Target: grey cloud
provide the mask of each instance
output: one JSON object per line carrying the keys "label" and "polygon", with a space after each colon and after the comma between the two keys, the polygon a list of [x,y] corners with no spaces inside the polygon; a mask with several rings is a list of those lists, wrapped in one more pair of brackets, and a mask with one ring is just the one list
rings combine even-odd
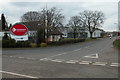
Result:
{"label": "grey cloud", "polygon": [[[79,15],[78,14],[78,13],[83,11],[86,10],[94,10],[103,11],[105,13],[107,20],[105,21],[109,20],[108,19],[113,22],[113,21],[115,22],[117,17],[115,16],[118,14],[117,9],[117,3],[111,3],[103,2],[97,3],[81,2],[12,2],[5,4],[5,6],[2,6],[2,8],[5,8],[1,11],[4,12],[6,16],[8,16],[10,24],[11,23],[13,23],[17,21],[18,20],[20,20],[20,18],[25,12],[30,11],[39,11],[43,9],[43,7],[44,9],[47,3],[47,8],[56,7],[59,9],[62,9],[62,13],[65,17],[65,21],[63,22],[67,23],[71,16]],[[108,22],[104,22],[106,23],[103,25],[107,28],[103,28],[107,30],[109,28],[110,30],[110,27],[107,27],[105,26],[112,26],[113,23]],[[111,17],[113,18],[115,19],[111,19]],[[0,6],[1,7],[1,4]],[[12,17],[9,17],[10,16]],[[16,19],[13,19],[14,18]],[[108,25],[109,24],[111,25]]]}
{"label": "grey cloud", "polygon": [[11,2],[10,4],[16,7],[27,7],[39,5],[41,4],[37,2]]}

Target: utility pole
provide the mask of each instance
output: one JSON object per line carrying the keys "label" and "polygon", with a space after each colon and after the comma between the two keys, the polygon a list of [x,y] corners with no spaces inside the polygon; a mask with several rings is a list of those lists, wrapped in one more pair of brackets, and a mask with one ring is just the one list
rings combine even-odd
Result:
{"label": "utility pole", "polygon": [[45,16],[45,35],[46,33],[45,38],[45,42],[48,43],[48,24],[47,26],[48,22],[47,18],[48,19],[47,17],[47,12],[48,14],[47,9],[47,3],[46,6],[45,11],[46,9]]}

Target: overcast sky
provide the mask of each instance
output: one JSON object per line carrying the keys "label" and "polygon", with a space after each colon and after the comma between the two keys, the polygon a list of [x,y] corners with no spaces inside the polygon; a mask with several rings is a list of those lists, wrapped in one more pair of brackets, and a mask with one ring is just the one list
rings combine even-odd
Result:
{"label": "overcast sky", "polygon": [[118,23],[118,0],[101,1],[97,1],[93,0],[88,2],[87,0],[80,0],[82,1],[74,0],[70,0],[62,1],[64,0],[59,1],[59,0],[57,2],[52,0],[52,1],[47,0],[40,2],[39,0],[39,2],[35,0],[34,1],[30,1],[26,0],[26,2],[24,2],[24,0],[23,1],[19,1],[15,2],[14,0],[10,1],[11,0],[6,0],[8,1],[0,2],[0,12],[1,14],[4,13],[6,18],[7,18],[8,23],[12,23],[13,24],[20,21],[20,17],[25,13],[29,11],[41,11],[44,7],[45,9],[46,3],[48,8],[55,7],[59,8],[57,9],[62,9],[62,13],[65,17],[65,21],[63,22],[67,23],[71,16],[75,16],[79,14],[78,13],[83,11],[86,10],[94,10],[92,11],[96,10],[101,11],[105,14],[106,19],[103,25],[103,29],[106,31],[116,31],[117,27],[117,26],[118,25],[113,23]]}

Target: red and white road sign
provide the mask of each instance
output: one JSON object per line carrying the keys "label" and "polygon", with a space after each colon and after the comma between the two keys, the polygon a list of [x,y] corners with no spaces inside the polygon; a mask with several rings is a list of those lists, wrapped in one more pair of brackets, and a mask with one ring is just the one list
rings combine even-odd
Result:
{"label": "red and white road sign", "polygon": [[20,24],[17,24],[13,25],[10,29],[10,30],[14,35],[21,36],[25,34],[28,30],[24,25]]}

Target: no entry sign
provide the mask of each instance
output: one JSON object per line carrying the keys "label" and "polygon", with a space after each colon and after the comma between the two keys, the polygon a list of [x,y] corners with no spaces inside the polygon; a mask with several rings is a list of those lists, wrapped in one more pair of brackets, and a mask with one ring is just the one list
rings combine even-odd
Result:
{"label": "no entry sign", "polygon": [[28,30],[24,25],[20,24],[17,24],[13,25],[10,29],[10,30],[14,35],[21,36],[25,34]]}

